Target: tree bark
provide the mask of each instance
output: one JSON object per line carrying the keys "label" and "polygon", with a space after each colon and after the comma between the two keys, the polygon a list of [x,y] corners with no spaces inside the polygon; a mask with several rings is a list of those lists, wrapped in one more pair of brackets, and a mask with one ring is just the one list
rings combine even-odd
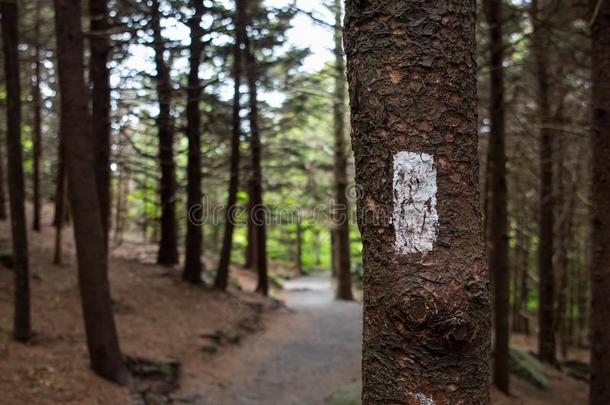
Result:
{"label": "tree bark", "polygon": [[549,83],[547,50],[548,44],[547,35],[544,30],[541,12],[543,0],[532,0],[531,7],[531,17],[534,30],[532,38],[532,44],[536,67],[537,93],[537,104],[540,127],[540,167],[541,171],[540,196],[540,225],[539,260],[539,356],[542,361],[552,364],[556,363],[554,327],[554,302],[555,288],[553,262],[553,230],[554,226],[553,203],[553,163],[552,136],[550,128]]}
{"label": "tree bark", "polygon": [[489,261],[490,271],[494,276],[494,289],[495,293],[494,314],[495,340],[493,370],[493,381],[500,391],[508,394],[510,377],[509,368],[509,325],[510,303],[510,283],[508,257],[509,250],[508,239],[507,185],[506,172],[505,129],[505,116],[503,54],[504,47],[502,29],[502,0],[486,0],[484,6],[489,31],[490,73],[490,118],[491,128],[489,144],[490,169],[491,195],[489,210]]}
{"label": "tree bark", "polygon": [[235,27],[235,43],[233,46],[233,69],[234,91],[233,104],[232,127],[230,171],[230,176],[227,206],[225,220],[225,229],[220,257],[215,283],[216,288],[222,290],[226,290],[228,284],[233,240],[233,236],[235,225],[235,216],[239,183],[240,148],[241,126],[241,117],[240,119],[241,105],[240,100],[241,96],[240,89],[241,85],[242,65],[242,47],[246,33],[245,22],[246,12],[245,5],[247,0],[236,0]]}
{"label": "tree bark", "polygon": [[342,0],[335,0],[334,6],[335,20],[334,38],[335,42],[334,52],[335,60],[335,91],[333,103],[334,117],[335,158],[334,163],[335,191],[334,223],[336,231],[337,265],[337,286],[336,297],[340,300],[353,300],[351,280],[351,275],[349,215],[350,211],[347,193],[348,180],[347,175],[347,163],[345,133],[345,100],[346,86],[345,67],[343,47],[342,10]]}
{"label": "tree bark", "polygon": [[41,118],[42,103],[41,90],[40,86],[41,76],[40,45],[40,29],[41,23],[40,13],[42,4],[41,0],[37,0],[35,5],[34,54],[34,80],[32,92],[33,100],[33,118],[34,123],[33,128],[33,221],[32,226],[33,230],[39,232],[41,228],[41,179],[40,174],[41,160],[42,116]]}
{"label": "tree bark", "polygon": [[74,233],[78,264],[78,274],[86,333],[91,365],[95,372],[106,379],[121,384],[128,383],[128,374],[120,351],[117,333],[112,310],[109,282],[107,272],[107,252],[102,221],[100,202],[97,189],[94,162],[96,139],[93,138],[90,125],[90,114],[88,109],[89,95],[84,78],[84,50],[82,24],[81,0],[55,0],[55,18],[57,37],[57,52],[59,83],[61,98],[61,133],[65,140],[65,151],[71,207],[73,211]]}
{"label": "tree bark", "polygon": [[[253,253],[258,274],[258,282],[256,291],[264,295],[268,295],[268,278],[266,242],[266,210],[263,204],[262,176],[261,157],[261,138],[259,122],[258,101],[258,83],[259,75],[258,66],[254,52],[255,51],[247,34],[244,39],[244,43],[246,67],[246,73],[249,91],[249,106],[251,165],[252,171],[250,201],[252,205],[251,217],[253,225],[254,247]],[[252,24],[251,16],[247,15],[247,21]]]}
{"label": "tree bark", "polygon": [[17,2],[10,2],[2,1],[0,5],[1,22],[7,104],[6,113],[7,134],[6,139],[8,178],[14,271],[14,326],[13,333],[15,340],[23,342],[28,341],[31,336],[31,321],[27,230],[24,203],[25,197],[21,134],[21,99],[19,57],[18,48],[19,44],[18,19],[19,12]]}
{"label": "tree bark", "polygon": [[610,327],[610,307],[608,303],[608,293],[610,289],[610,219],[608,215],[610,208],[610,162],[608,158],[610,151],[610,3],[606,1],[591,1],[594,18],[592,28],[592,105],[593,111],[592,134],[593,164],[593,256],[591,268],[592,305],[591,314],[591,366],[590,405],[610,404]]}
{"label": "tree bark", "polygon": [[161,170],[160,199],[161,205],[161,233],[157,261],[160,265],[172,266],[178,263],[176,211],[175,202],[176,184],[174,154],[173,150],[174,136],[173,124],[171,114],[171,107],[172,89],[169,69],[164,58],[165,46],[160,24],[160,9],[159,0],[152,0],[151,11],[151,24],[153,32],[153,37],[157,75],[157,89],[159,101],[159,112],[157,120],[159,143],[159,159]]}
{"label": "tree bark", "polygon": [[187,103],[188,164],[187,171],[188,178],[187,191],[187,228],[184,271],[183,278],[186,282],[193,284],[201,284],[203,266],[201,261],[203,242],[201,215],[202,215],[202,201],[203,197],[201,186],[202,179],[201,170],[202,161],[201,152],[201,122],[199,106],[202,91],[199,73],[203,48],[201,20],[204,12],[203,0],[191,0],[191,7],[194,13],[189,22],[189,26],[191,33],[190,58],[190,68],[188,80]]}
{"label": "tree bark", "polygon": [[95,142],[95,160],[96,182],[100,204],[102,225],[107,246],[110,223],[110,205],[111,183],[110,164],[111,124],[110,120],[111,100],[110,75],[107,64],[110,52],[108,9],[107,0],[89,0],[90,14],[90,26],[91,34],[89,40],[90,47],[89,78],[91,83],[92,113],[92,135]]}
{"label": "tree bark", "polygon": [[363,241],[364,279],[363,404],[408,403],[454,403],[489,404],[489,357],[490,325],[489,281],[483,244],[478,172],[477,117],[475,43],[475,1],[453,0],[432,3],[426,0],[373,2],[348,0],[346,17],[346,45],[352,114],[352,140],[356,164],[356,183],[359,189],[358,219]]}

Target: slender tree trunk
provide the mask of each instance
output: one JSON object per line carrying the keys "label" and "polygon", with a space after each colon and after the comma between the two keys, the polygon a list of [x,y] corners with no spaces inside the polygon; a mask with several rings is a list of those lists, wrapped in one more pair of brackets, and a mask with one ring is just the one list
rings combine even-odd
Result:
{"label": "slender tree trunk", "polygon": [[[517,281],[515,294],[516,298],[515,313],[513,332],[517,333],[521,333],[529,335],[529,321],[525,314],[527,310],[527,305],[529,297],[528,281],[529,275],[529,251],[530,245],[526,227],[527,225],[527,218],[523,215],[519,215],[520,223],[518,230],[517,244],[516,248],[518,253],[515,265],[519,268],[519,276]],[[521,206],[525,207],[525,203]]]}
{"label": "slender tree trunk", "polygon": [[263,204],[262,176],[261,157],[261,139],[259,123],[258,100],[258,80],[259,72],[254,50],[247,35],[244,39],[245,43],[246,57],[246,73],[249,91],[249,103],[250,111],[249,115],[250,127],[250,139],[252,174],[252,184],[250,198],[252,206],[252,216],[254,239],[254,248],[253,252],[258,276],[258,282],[256,291],[264,295],[268,295],[267,254],[266,247],[266,210]]}
{"label": "slender tree trunk", "polygon": [[593,160],[593,258],[591,268],[592,301],[591,324],[592,345],[591,350],[591,364],[592,372],[590,396],[590,405],[610,404],[610,307],[608,303],[608,294],[610,290],[610,219],[608,215],[610,206],[610,135],[610,2],[590,0],[594,18],[592,26],[592,105],[593,111],[592,134]]}
{"label": "slender tree trunk", "polygon": [[60,113],[60,129],[58,150],[57,179],[55,202],[55,212],[54,223],[55,229],[54,252],[53,264],[58,265],[62,264],[63,251],[62,246],[62,241],[64,221],[65,216],[64,211],[66,208],[67,192],[66,187],[65,164],[65,142],[64,137],[61,133],[62,121],[63,119]]}
{"label": "slender tree trunk", "polygon": [[489,31],[490,45],[490,115],[491,129],[489,145],[490,157],[489,165],[491,170],[490,183],[491,196],[489,210],[489,258],[490,272],[493,273],[495,294],[494,309],[494,316],[495,338],[493,380],[498,389],[505,393],[509,394],[509,336],[510,288],[508,256],[509,248],[508,244],[507,193],[505,140],[505,118],[503,52],[504,47],[502,33],[502,0],[486,0],[484,4]]}
{"label": "slender tree trunk", "polygon": [[31,336],[31,326],[27,230],[24,203],[25,198],[21,135],[21,99],[19,58],[18,49],[19,42],[18,21],[19,15],[17,2],[2,1],[0,5],[1,22],[7,105],[6,114],[7,132],[6,141],[8,176],[14,270],[14,324],[13,335],[16,340],[24,342],[29,340]]}
{"label": "slender tree trunk", "polygon": [[201,183],[202,179],[201,170],[202,161],[201,152],[201,124],[199,105],[202,91],[199,73],[203,48],[201,21],[204,11],[203,0],[191,0],[191,7],[194,13],[189,22],[191,34],[190,57],[190,70],[188,79],[187,104],[187,134],[189,143],[188,150],[188,163],[187,172],[188,176],[187,195],[187,230],[185,256],[185,265],[182,278],[190,284],[201,284],[203,267],[201,259],[203,245],[202,222],[200,217],[203,211]]}
{"label": "slender tree trunk", "polygon": [[222,290],[226,290],[228,283],[234,230],[235,226],[235,216],[239,183],[240,146],[241,128],[241,117],[240,119],[241,106],[240,102],[241,96],[240,89],[241,85],[242,65],[242,51],[241,47],[244,42],[244,36],[246,35],[245,22],[245,0],[236,0],[235,27],[235,43],[233,46],[233,69],[234,91],[233,104],[232,127],[230,171],[230,176],[226,214],[224,236],[217,273],[215,281],[215,288]]}
{"label": "slender tree trunk", "polygon": [[170,110],[171,108],[172,89],[169,69],[164,58],[165,46],[160,23],[160,9],[159,0],[152,0],[151,11],[151,18],[157,75],[157,89],[159,101],[159,112],[157,120],[159,143],[159,158],[161,170],[160,198],[161,206],[161,234],[157,262],[162,265],[172,266],[178,263],[176,211],[175,202],[176,184],[174,154],[173,149],[174,137],[173,124]]}
{"label": "slender tree trunk", "polygon": [[111,305],[110,288],[107,272],[107,252],[97,187],[94,160],[96,140],[92,134],[89,120],[91,119],[88,109],[89,95],[84,78],[84,48],[81,22],[82,16],[80,0],[55,0],[55,17],[57,36],[57,53],[59,80],[59,87],[61,95],[61,133],[65,140],[65,151],[71,206],[73,211],[74,231],[77,252],[79,281],[87,341],[92,369],[99,375],[113,382],[124,384],[128,382],[128,374],[121,354]]}
{"label": "slender tree trunk", "polygon": [[[57,165],[61,167],[61,176],[58,175],[58,182],[56,198],[55,211],[56,221],[55,226],[54,255],[53,264],[58,265],[62,264],[63,253],[62,244],[64,223],[67,195],[64,159],[65,153],[64,138],[61,134],[58,150],[58,158],[61,162],[61,165]],[[61,122],[62,118],[60,116],[60,127],[62,126]]]}
{"label": "slender tree trunk", "polygon": [[298,274],[302,275],[304,274],[302,262],[302,249],[303,239],[302,234],[303,232],[302,227],[302,223],[300,219],[298,219],[296,225],[296,233],[295,248],[296,246],[295,255],[295,266]]}
{"label": "slender tree trunk", "polygon": [[554,226],[553,203],[553,163],[552,136],[550,128],[549,86],[547,48],[548,43],[541,18],[541,12],[543,0],[532,0],[531,7],[531,18],[534,29],[532,44],[536,67],[538,116],[540,124],[540,163],[541,167],[540,210],[539,277],[539,356],[542,361],[552,364],[556,362],[555,351],[554,320],[554,300],[555,290],[553,260],[553,230]]}
{"label": "slender tree trunk", "polygon": [[41,0],[37,0],[35,8],[34,49],[34,82],[32,91],[33,101],[33,115],[34,119],[33,132],[33,220],[32,227],[34,231],[40,231],[41,227],[41,179],[40,172],[42,147],[41,149],[42,127],[42,101],[40,84],[41,80],[40,32],[41,20],[40,15],[42,3]]}
{"label": "slender tree trunk", "polygon": [[[63,138],[60,131],[58,135],[57,158],[57,162],[55,182],[55,209],[53,219],[53,226],[57,227],[60,219],[60,215],[63,215],[63,209],[61,213],[59,210],[60,200],[64,194],[65,184],[65,162],[64,155],[62,150],[63,146]],[[61,122],[61,116],[59,118]],[[63,201],[60,203],[63,204]],[[62,221],[63,223],[63,216]]]}
{"label": "slender tree trunk", "polygon": [[6,202],[5,179],[4,171],[5,169],[5,164],[2,145],[2,136],[0,133],[0,220],[7,220]]}
{"label": "slender tree trunk", "polygon": [[338,252],[337,233],[335,229],[331,227],[330,232],[330,245],[331,267],[331,277],[336,278],[338,274]]}
{"label": "slender tree trunk", "polygon": [[489,279],[483,245],[479,198],[475,43],[475,1],[452,0],[432,3],[426,0],[374,2],[347,0],[346,44],[352,113],[352,137],[356,166],[356,183],[359,189],[358,218],[363,240],[364,277],[363,404],[413,403],[424,404],[489,404],[489,364],[490,318]]}
{"label": "slender tree trunk", "polygon": [[353,300],[351,280],[351,275],[349,215],[350,211],[347,193],[348,180],[347,175],[347,163],[345,133],[345,102],[346,86],[345,67],[343,47],[342,12],[342,0],[335,0],[334,6],[335,18],[335,32],[334,36],[335,42],[334,52],[335,60],[335,90],[333,106],[334,116],[335,159],[334,163],[335,191],[334,221],[336,229],[337,259],[337,288],[336,295],[338,300]]}
{"label": "slender tree trunk", "polygon": [[[565,133],[559,132],[556,140],[557,152],[556,150],[557,178],[557,197],[556,206],[558,210],[556,217],[557,221],[556,227],[558,232],[557,239],[556,265],[559,278],[559,282],[557,295],[555,334],[559,339],[561,355],[565,361],[567,355],[568,341],[568,304],[569,284],[570,280],[569,275],[569,251],[571,243],[572,223],[575,200],[572,193],[567,192],[575,187],[568,179],[569,174],[564,164],[566,157],[566,144]],[[557,115],[558,122],[563,122],[563,101],[561,101]]]}
{"label": "slender tree trunk", "polygon": [[110,154],[111,141],[110,122],[111,99],[110,76],[107,64],[110,52],[108,10],[107,0],[89,0],[90,14],[90,27],[91,33],[89,41],[90,46],[89,79],[91,83],[92,113],[92,135],[95,142],[95,158],[96,182],[100,204],[102,225],[107,246],[110,223],[110,197],[111,193]]}

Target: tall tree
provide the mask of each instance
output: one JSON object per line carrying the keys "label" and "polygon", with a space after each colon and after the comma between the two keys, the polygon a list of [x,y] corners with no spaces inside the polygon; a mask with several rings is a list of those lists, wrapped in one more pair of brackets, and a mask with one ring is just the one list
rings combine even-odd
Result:
{"label": "tall tree", "polygon": [[109,70],[107,66],[110,52],[109,31],[110,25],[109,21],[107,0],[89,0],[90,16],[90,38],[89,42],[90,48],[89,79],[91,83],[92,115],[92,134],[95,144],[95,160],[96,182],[100,204],[102,225],[107,245],[110,219],[110,189],[111,185],[110,172],[110,151],[111,137],[110,126],[111,94]]}
{"label": "tall tree", "polygon": [[201,122],[199,105],[202,91],[199,73],[203,48],[202,38],[204,33],[201,24],[204,9],[203,0],[191,0],[191,6],[194,12],[189,21],[189,25],[191,33],[190,56],[190,69],[188,78],[187,103],[188,169],[187,202],[187,228],[185,256],[185,265],[183,273],[183,280],[193,284],[199,284],[203,281],[201,277],[202,269],[202,225],[196,216],[201,214],[202,195],[201,184],[202,177],[201,172],[201,139],[200,130]]}
{"label": "tall tree", "polygon": [[610,208],[610,140],[610,3],[606,1],[590,0],[592,15],[591,23],[592,43],[592,107],[593,111],[592,134],[593,164],[592,198],[593,208],[593,257],[591,265],[592,302],[591,323],[591,363],[592,373],[590,393],[590,405],[610,404],[610,307],[607,300],[610,289],[610,219],[607,214]]}
{"label": "tall tree", "polygon": [[[262,153],[260,127],[259,123],[258,94],[259,67],[256,58],[254,47],[247,33],[244,40],[246,72],[249,94],[249,106],[251,169],[250,203],[253,207],[249,214],[252,215],[254,248],[253,254],[258,275],[257,291],[264,295],[268,294],[267,254],[266,243],[266,212],[263,200],[261,155]],[[246,21],[251,25],[253,21],[251,15],[246,14]],[[244,0],[244,6],[248,12],[249,3]]]}
{"label": "tall tree", "polygon": [[536,69],[537,93],[537,103],[540,138],[540,205],[539,266],[539,355],[542,360],[551,364],[555,363],[554,307],[553,232],[554,223],[553,206],[553,164],[552,137],[550,123],[549,81],[548,64],[548,39],[542,19],[543,0],[532,0],[530,12],[533,27],[532,46]]}
{"label": "tall tree", "polygon": [[426,0],[373,2],[348,0],[346,10],[346,47],[351,106],[352,140],[356,165],[356,183],[359,189],[358,220],[363,239],[364,279],[363,403],[456,403],[489,404],[489,377],[488,354],[490,334],[489,280],[484,253],[479,203],[475,42],[475,1],[450,0],[432,3]]}
{"label": "tall tree", "polygon": [[334,166],[335,188],[334,224],[336,229],[335,234],[336,252],[337,290],[336,295],[339,300],[352,300],[350,247],[349,224],[349,217],[350,211],[347,193],[348,180],[347,171],[347,163],[345,135],[345,100],[346,88],[345,67],[343,47],[342,6],[342,0],[335,0],[334,6],[335,22],[334,32],[335,82],[335,90],[333,103],[334,119],[334,151],[335,155]]}
{"label": "tall tree", "polygon": [[486,0],[484,4],[489,33],[490,71],[490,106],[489,110],[491,128],[489,144],[490,151],[489,155],[490,175],[491,185],[487,186],[491,192],[489,212],[489,259],[490,271],[493,275],[495,296],[494,307],[494,316],[495,338],[493,379],[496,386],[505,393],[509,393],[509,341],[510,287],[508,257],[509,250],[508,239],[506,162],[505,141],[505,113],[504,90],[504,47],[502,29],[502,0]]}
{"label": "tall tree", "polygon": [[160,197],[161,207],[161,235],[157,260],[159,264],[170,266],[178,264],[176,210],[175,204],[176,184],[174,153],[174,131],[171,113],[172,85],[168,66],[165,60],[165,44],[161,29],[161,13],[159,0],[151,0],[151,23],[153,34],[153,44],[155,55],[157,90],[159,102],[159,113],[157,119],[159,150],[159,159],[161,170]]}
{"label": "tall tree", "polygon": [[21,135],[21,100],[19,54],[18,50],[19,42],[18,21],[19,12],[17,2],[1,1],[0,6],[1,24],[3,44],[5,79],[7,101],[6,116],[7,129],[6,142],[11,224],[15,286],[14,291],[14,338],[19,341],[28,341],[31,336],[31,323],[29,281],[28,247],[24,199],[24,180]]}
{"label": "tall tree", "polygon": [[239,183],[240,148],[241,126],[241,119],[240,115],[241,109],[241,95],[240,91],[241,83],[243,53],[242,47],[246,33],[245,21],[246,15],[246,0],[236,0],[236,9],[234,15],[235,35],[235,42],[233,46],[233,72],[234,88],[232,122],[231,152],[230,163],[230,176],[227,207],[225,217],[225,229],[218,268],[215,283],[215,287],[221,290],[226,290],[228,283],[230,262],[235,224],[235,216]]}
{"label": "tall tree", "polygon": [[65,140],[64,148],[67,170],[71,208],[73,212],[74,232],[78,264],[78,275],[89,354],[92,368],[100,376],[117,383],[124,384],[128,382],[128,374],[120,351],[117,333],[113,315],[107,271],[107,252],[97,187],[94,155],[97,142],[93,137],[89,121],[91,117],[89,111],[89,94],[84,77],[84,46],[83,42],[81,0],[55,0],[55,19],[57,38],[57,53],[59,84],[61,99],[61,133]]}
{"label": "tall tree", "polygon": [[41,223],[41,155],[42,149],[41,145],[42,131],[42,99],[40,83],[41,81],[41,64],[40,45],[41,37],[40,28],[42,24],[41,17],[42,0],[36,0],[34,20],[34,65],[32,94],[33,102],[33,116],[34,120],[33,131],[33,221],[32,226],[34,231],[40,231]]}

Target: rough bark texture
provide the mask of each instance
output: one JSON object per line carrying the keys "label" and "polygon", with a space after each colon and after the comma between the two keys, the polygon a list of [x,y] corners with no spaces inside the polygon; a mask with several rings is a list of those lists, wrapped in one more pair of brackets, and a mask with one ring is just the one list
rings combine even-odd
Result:
{"label": "rough bark texture", "polygon": [[33,218],[32,227],[34,231],[40,231],[41,223],[41,181],[40,172],[42,147],[41,149],[42,126],[42,106],[40,82],[41,80],[40,41],[40,29],[41,21],[40,17],[41,1],[37,0],[35,8],[34,49],[34,79],[32,91],[32,95],[33,101],[32,105],[33,109],[33,152],[32,156],[33,160]]}
{"label": "rough bark texture", "polygon": [[111,139],[110,124],[111,94],[109,70],[107,66],[110,52],[108,10],[107,0],[89,0],[90,12],[90,26],[91,34],[89,39],[90,49],[90,63],[89,79],[91,83],[92,113],[92,135],[95,142],[95,160],[96,182],[100,204],[102,222],[106,243],[108,243],[108,235],[110,224],[110,190],[111,186],[110,167],[110,147]]}
{"label": "rough bark texture", "polygon": [[485,0],[484,7],[489,30],[490,46],[490,109],[489,107],[491,130],[489,143],[490,155],[490,182],[491,198],[488,212],[489,216],[489,261],[490,271],[493,275],[495,296],[494,305],[494,319],[495,335],[493,381],[498,388],[505,393],[509,393],[509,345],[510,283],[508,259],[509,248],[508,244],[507,193],[505,139],[505,118],[503,52],[504,47],[502,33],[502,0]]}
{"label": "rough bark texture", "polygon": [[242,51],[241,47],[244,42],[244,36],[246,35],[245,22],[245,0],[236,0],[235,27],[235,43],[233,47],[233,70],[234,90],[232,124],[230,175],[227,206],[225,221],[225,228],[220,258],[215,283],[215,287],[221,290],[226,290],[228,283],[235,222],[234,215],[237,202],[237,196],[239,185],[240,146],[241,128],[241,120],[240,116],[241,106],[240,101],[241,93],[240,93],[242,69]]}
{"label": "rough bark texture", "polygon": [[261,138],[259,122],[258,101],[258,67],[253,47],[247,35],[244,39],[245,49],[246,73],[249,91],[249,106],[251,165],[252,170],[250,200],[252,207],[251,213],[253,226],[254,245],[253,254],[258,274],[258,282],[256,291],[264,295],[268,295],[267,253],[266,248],[266,210],[263,204],[262,176],[261,157]]}
{"label": "rough bark texture", "polygon": [[91,365],[95,372],[106,379],[123,384],[128,381],[128,376],[119,347],[118,338],[113,316],[107,270],[107,254],[104,233],[101,218],[101,209],[97,192],[94,159],[96,141],[93,137],[89,123],[90,117],[88,109],[89,96],[84,77],[84,48],[81,21],[82,16],[80,0],[55,0],[55,18],[57,37],[57,53],[59,80],[59,87],[61,95],[61,133],[65,140],[65,152],[71,205],[73,212],[74,232],[77,253],[79,282],[87,340]]}
{"label": "rough bark texture", "polygon": [[532,44],[536,68],[538,114],[540,129],[540,163],[541,167],[540,200],[539,287],[539,355],[541,360],[551,364],[555,364],[554,308],[553,239],[554,216],[553,211],[553,165],[552,138],[550,123],[549,83],[547,50],[548,44],[547,37],[542,23],[540,9],[541,11],[542,0],[533,0],[531,4],[531,16],[534,29],[532,40]]}
{"label": "rough bark texture", "polygon": [[[453,0],[440,2],[391,0],[379,2],[347,0],[346,45],[352,116],[352,141],[356,162],[356,181],[359,188],[358,219],[363,239],[364,275],[363,400],[364,404],[443,404],[448,403],[489,404],[489,358],[490,324],[489,280],[483,246],[479,196],[476,123],[475,0]],[[414,215],[410,200],[399,200],[403,193],[423,191],[416,180],[437,191],[428,200],[417,201],[429,217],[417,216],[434,237],[431,241],[416,228],[400,229],[401,221],[411,219],[396,215],[396,211]],[[435,184],[428,176],[414,177],[393,168],[404,156],[415,156],[414,166],[437,173]],[[435,225],[432,204],[435,195],[438,221]],[[401,204],[392,203],[397,197]]]}
{"label": "rough bark texture", "polygon": [[157,260],[159,264],[170,266],[178,264],[176,210],[175,203],[176,183],[174,154],[173,150],[174,136],[173,124],[170,111],[171,107],[172,89],[169,69],[164,58],[165,46],[161,31],[160,20],[159,0],[152,0],[151,11],[151,24],[153,32],[153,42],[157,72],[157,89],[159,101],[159,114],[157,118],[159,145],[159,159],[161,170],[160,195],[161,211],[161,235]]}
{"label": "rough bark texture", "polygon": [[335,156],[334,163],[335,193],[334,222],[336,233],[336,242],[337,288],[336,297],[341,300],[353,300],[351,281],[351,275],[349,215],[350,210],[347,192],[348,181],[347,172],[347,162],[345,132],[345,104],[346,84],[344,54],[343,50],[342,9],[342,0],[335,0],[334,8],[335,16],[335,32],[334,36],[335,44],[334,52],[335,60],[335,90],[333,107],[334,111],[334,128]]}
{"label": "rough bark texture", "polygon": [[[592,337],[591,355],[592,377],[591,382],[590,405],[610,404],[610,307],[608,303],[608,294],[610,290],[610,218],[608,214],[610,208],[610,138],[610,3],[602,0],[592,27],[592,51],[593,57],[592,70],[593,113],[592,138],[593,160],[593,255],[591,271],[592,291],[591,333]],[[593,11],[598,2],[591,0]]]}
{"label": "rough bark texture", "polygon": [[18,47],[19,43],[18,22],[18,3],[2,1],[0,7],[6,93],[7,98],[6,119],[7,130],[6,141],[10,209],[14,271],[14,338],[19,341],[28,341],[31,336],[31,325],[29,279],[28,248],[26,222],[24,203],[24,180],[21,137],[21,97]]}
{"label": "rough bark texture", "polygon": [[187,113],[188,159],[187,173],[188,177],[187,192],[187,228],[184,271],[183,272],[183,279],[192,284],[201,284],[203,267],[201,259],[203,243],[202,224],[198,218],[202,213],[202,177],[201,136],[200,132],[201,122],[199,106],[202,91],[199,76],[199,70],[203,48],[201,21],[204,10],[203,0],[191,0],[191,7],[194,13],[189,22],[189,26],[191,33],[190,58],[190,68],[188,80],[187,101]]}

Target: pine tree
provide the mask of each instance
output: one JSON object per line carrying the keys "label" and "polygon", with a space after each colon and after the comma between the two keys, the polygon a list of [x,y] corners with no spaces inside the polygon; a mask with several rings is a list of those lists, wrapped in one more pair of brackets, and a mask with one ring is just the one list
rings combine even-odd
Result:
{"label": "pine tree", "polygon": [[490,335],[488,276],[483,247],[479,200],[475,42],[475,1],[452,1],[441,2],[392,0],[381,3],[348,0],[345,28],[351,106],[352,140],[356,165],[356,183],[359,190],[358,219],[363,240],[364,284],[363,403],[454,403],[489,404],[489,379],[488,350]]}

